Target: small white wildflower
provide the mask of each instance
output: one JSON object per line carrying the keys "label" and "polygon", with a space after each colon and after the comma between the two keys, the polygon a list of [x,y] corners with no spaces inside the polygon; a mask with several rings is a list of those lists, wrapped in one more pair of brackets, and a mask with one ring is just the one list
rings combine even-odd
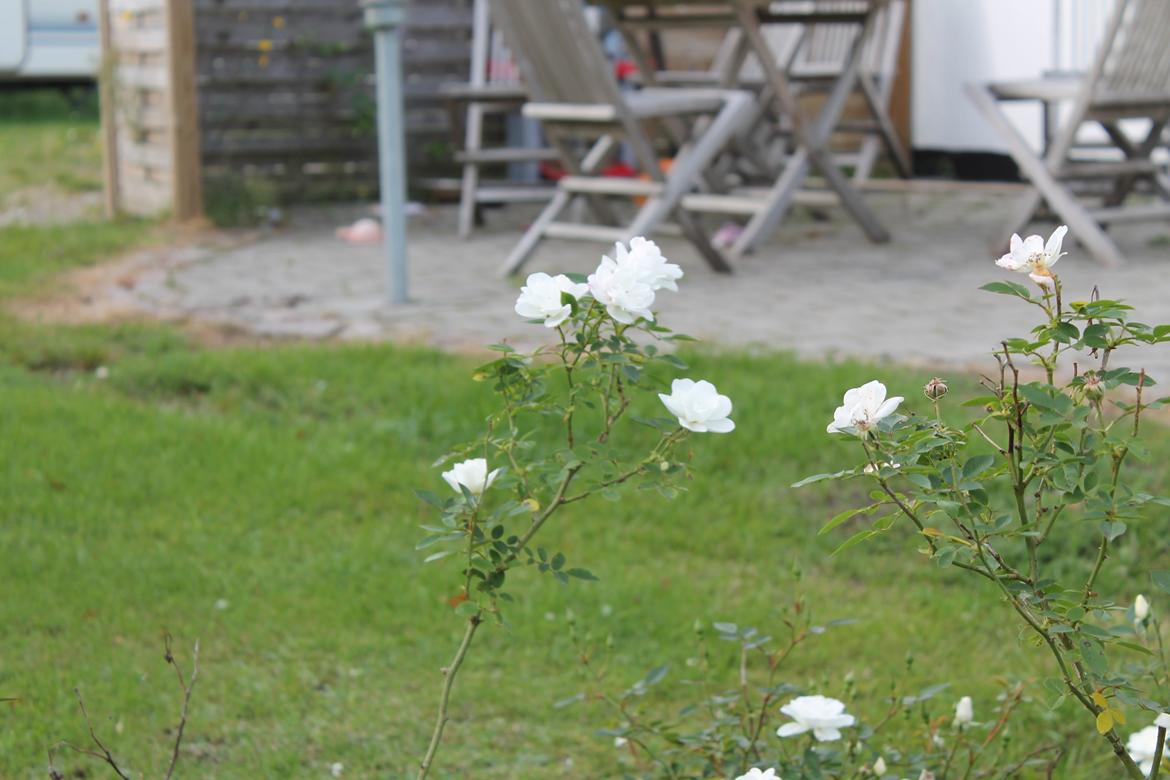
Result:
{"label": "small white wildflower", "polygon": [[336,778],[341,777],[344,770],[344,765],[340,762],[336,762],[331,764],[330,769],[330,773],[332,777]]}
{"label": "small white wildflower", "polygon": [[968,725],[974,721],[973,702],[970,696],[964,696],[957,703],[955,712],[954,723],[959,726]]}

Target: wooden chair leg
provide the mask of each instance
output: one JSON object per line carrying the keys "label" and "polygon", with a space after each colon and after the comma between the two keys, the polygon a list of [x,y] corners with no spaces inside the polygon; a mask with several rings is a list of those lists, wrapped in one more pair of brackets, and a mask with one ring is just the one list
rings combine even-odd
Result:
{"label": "wooden chair leg", "polygon": [[478,167],[477,163],[464,163],[463,170],[458,218],[458,236],[463,239],[469,238],[475,226],[477,210]]}
{"label": "wooden chair leg", "polygon": [[696,248],[715,272],[729,274],[734,272],[733,267],[723,253],[713,245],[710,238],[697,217],[679,206],[674,215],[677,223],[685,235]]}
{"label": "wooden chair leg", "polygon": [[572,197],[567,191],[558,188],[552,199],[532,223],[508,256],[499,270],[500,275],[505,277],[518,272],[522,267],[543,238],[548,227],[571,201]]}
{"label": "wooden chair leg", "polygon": [[878,89],[867,74],[859,74],[858,81],[863,95],[873,117],[877,122],[880,137],[900,178],[907,179],[912,176],[912,166],[909,156],[903,146],[891,119],[885,107],[881,101]]}

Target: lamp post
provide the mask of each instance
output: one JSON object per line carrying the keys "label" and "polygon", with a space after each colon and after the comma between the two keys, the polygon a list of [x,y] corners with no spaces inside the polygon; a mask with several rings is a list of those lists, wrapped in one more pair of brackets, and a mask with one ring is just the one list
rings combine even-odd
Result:
{"label": "lamp post", "polygon": [[406,303],[408,299],[405,204],[406,169],[405,164],[403,114],[404,108],[399,30],[406,18],[408,0],[363,0],[365,26],[373,32],[376,62],[376,86],[380,192],[386,266],[387,295],[389,302],[396,304]]}

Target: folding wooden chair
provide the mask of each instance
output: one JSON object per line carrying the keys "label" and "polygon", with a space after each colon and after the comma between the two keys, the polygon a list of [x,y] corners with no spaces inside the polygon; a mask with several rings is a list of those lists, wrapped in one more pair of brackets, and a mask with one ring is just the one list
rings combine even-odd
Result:
{"label": "folding wooden chair", "polygon": [[[1118,0],[1092,69],[1082,79],[1068,78],[968,86],[969,95],[1007,143],[1009,152],[1035,188],[1022,201],[1002,235],[1021,231],[1044,202],[1098,261],[1110,266],[1124,262],[1119,249],[1103,228],[1109,224],[1170,218],[1170,176],[1151,156],[1162,143],[1170,114],[1170,5],[1167,0]],[[1055,132],[1045,156],[1035,153],[1001,109],[998,101],[1031,100],[1044,103],[1071,102],[1071,111]],[[1076,134],[1084,123],[1099,123],[1120,154],[1112,160],[1077,155]],[[1086,207],[1078,198],[1073,188],[1087,181],[1104,185],[1100,206]],[[1126,204],[1126,199],[1143,185],[1162,202]],[[1122,129],[1121,122],[1135,119],[1147,120],[1147,130],[1136,138]]]}
{"label": "folding wooden chair", "polygon": [[447,83],[440,86],[440,93],[452,109],[453,129],[462,126],[462,149],[454,153],[455,161],[462,164],[458,226],[459,237],[467,238],[481,216],[481,204],[548,201],[554,188],[534,182],[507,179],[484,181],[482,168],[558,159],[556,151],[547,147],[484,147],[484,118],[491,113],[509,113],[516,116],[527,97],[511,54],[498,30],[492,29],[488,0],[474,0],[470,73],[468,82]]}
{"label": "folding wooden chair", "polygon": [[[707,88],[685,89],[650,88],[622,93],[596,38],[589,31],[580,0],[491,0],[494,17],[514,53],[533,100],[524,107],[523,115],[540,120],[570,174],[560,180],[552,200],[530,227],[502,266],[505,273],[516,272],[545,237],[627,242],[633,236],[651,234],[670,216],[716,271],[731,271],[730,265],[709,240],[697,218],[679,206],[684,194],[709,186],[704,175],[732,137],[750,120],[752,99],[748,92]],[[668,166],[662,165],[646,123],[713,117],[698,136],[686,139]],[[624,141],[648,180],[599,176],[603,164],[616,149],[619,137]],[[564,209],[581,197],[605,225],[557,221]],[[643,199],[631,221],[620,226],[608,197]],[[586,153],[578,155],[572,140],[589,139]]]}

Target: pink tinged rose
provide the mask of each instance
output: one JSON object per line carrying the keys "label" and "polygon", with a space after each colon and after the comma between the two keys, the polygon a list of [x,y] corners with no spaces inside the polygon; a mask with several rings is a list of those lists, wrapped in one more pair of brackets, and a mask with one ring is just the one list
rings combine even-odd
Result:
{"label": "pink tinged rose", "polygon": [[528,276],[514,307],[517,314],[529,320],[541,320],[546,327],[554,328],[566,321],[572,315],[572,306],[564,300],[565,293],[578,301],[590,291],[587,285],[574,283],[565,275],[550,276],[545,273],[534,273]]}
{"label": "pink tinged rose", "polygon": [[791,718],[793,722],[782,725],[776,733],[781,737],[789,737],[811,732],[818,741],[836,741],[842,737],[840,729],[854,726],[856,722],[855,717],[846,713],[844,702],[820,695],[798,697],[780,708],[781,712]]}
{"label": "pink tinged rose", "polygon": [[894,413],[904,398],[900,397],[886,398],[887,391],[885,385],[875,379],[858,388],[851,389],[845,393],[842,405],[835,410],[833,420],[827,427],[828,433],[853,433],[863,435],[872,429],[883,419]]}
{"label": "pink tinged rose", "polygon": [[1014,233],[1009,241],[1009,252],[995,262],[1000,267],[1020,273],[1027,273],[1033,281],[1043,286],[1051,285],[1053,280],[1051,268],[1064,254],[1061,250],[1063,240],[1068,230],[1067,226],[1062,225],[1055,230],[1046,241],[1039,235],[1031,235],[1025,239]]}
{"label": "pink tinged rose", "polygon": [[727,396],[719,394],[714,385],[705,380],[695,381],[683,378],[673,380],[670,394],[659,394],[659,398],[670,413],[676,416],[680,426],[694,432],[705,432],[726,433],[734,430],[735,424],[729,417],[732,410],[732,403]]}

